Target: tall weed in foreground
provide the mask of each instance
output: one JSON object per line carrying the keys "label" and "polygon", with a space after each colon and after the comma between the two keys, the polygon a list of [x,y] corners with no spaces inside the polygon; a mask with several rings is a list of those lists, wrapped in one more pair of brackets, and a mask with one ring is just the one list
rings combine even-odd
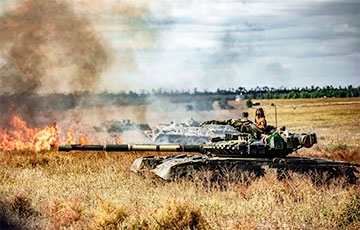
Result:
{"label": "tall weed in foreground", "polygon": [[149,226],[155,229],[205,229],[207,225],[205,220],[201,212],[201,208],[195,201],[179,199],[173,199],[169,198],[162,202],[162,207],[154,211],[154,212],[148,220],[149,222]]}
{"label": "tall weed in foreground", "polygon": [[31,199],[24,194],[16,194],[18,195],[11,196],[4,200],[0,199],[0,227],[5,226],[11,229],[35,229],[40,227],[36,220],[41,216],[41,213],[37,211],[32,202]]}
{"label": "tall weed in foreground", "polygon": [[108,199],[102,199],[97,202],[97,207],[94,212],[94,216],[91,225],[90,224],[91,229],[118,229],[123,222],[130,214],[129,208],[127,207],[122,206],[118,203],[115,202]]}
{"label": "tall weed in foreground", "polygon": [[350,194],[348,195],[349,197],[344,208],[342,209],[339,217],[338,226],[342,228],[351,227],[360,227],[360,190],[355,190],[357,191],[352,190]]}
{"label": "tall weed in foreground", "polygon": [[83,209],[82,204],[80,199],[74,198],[69,199],[63,198],[51,197],[44,205],[43,210],[43,214],[46,215],[50,222],[51,223],[50,228],[57,229],[61,229],[70,227],[75,228],[80,228],[84,225],[85,217],[83,217]]}

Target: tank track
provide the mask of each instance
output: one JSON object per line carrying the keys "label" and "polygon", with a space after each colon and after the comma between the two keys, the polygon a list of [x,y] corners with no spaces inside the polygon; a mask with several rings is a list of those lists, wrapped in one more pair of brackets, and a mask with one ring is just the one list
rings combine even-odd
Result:
{"label": "tank track", "polygon": [[360,164],[352,164],[347,162],[316,158],[304,157],[268,158],[231,158],[211,157],[199,155],[183,155],[159,156],[146,156],[136,159],[131,168],[131,172],[139,173],[150,170],[156,175],[162,179],[167,181],[182,178],[191,178],[204,177],[208,176],[207,180],[214,181],[225,180],[239,181],[258,178],[264,176],[267,171],[274,171],[279,179],[287,178],[292,172],[309,175],[315,180],[328,181],[334,178],[344,177],[350,183],[360,183],[356,175],[360,172],[356,169]]}

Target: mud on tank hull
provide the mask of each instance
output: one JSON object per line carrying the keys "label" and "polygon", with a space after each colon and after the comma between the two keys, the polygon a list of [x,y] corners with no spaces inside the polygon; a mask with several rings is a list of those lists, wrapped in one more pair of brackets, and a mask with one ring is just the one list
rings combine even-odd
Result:
{"label": "mud on tank hull", "polygon": [[266,158],[231,158],[211,157],[199,155],[183,155],[161,156],[146,156],[136,159],[131,167],[131,171],[140,174],[145,171],[150,171],[163,180],[168,181],[183,178],[187,178],[192,179],[196,178],[205,179],[209,181],[227,180],[232,181],[241,181],[251,179],[255,179],[264,176],[267,171],[274,171],[279,179],[287,178],[289,172],[299,173],[309,175],[315,180],[319,180],[328,181],[334,178],[344,177],[350,183],[360,183],[356,175],[359,173],[356,167],[360,167],[360,165],[352,164],[347,162],[316,158],[302,157]]}

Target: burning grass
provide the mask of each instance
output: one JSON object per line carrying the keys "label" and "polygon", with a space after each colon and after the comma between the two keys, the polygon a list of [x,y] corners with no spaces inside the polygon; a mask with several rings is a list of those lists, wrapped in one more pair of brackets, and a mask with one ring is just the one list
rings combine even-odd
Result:
{"label": "burning grass", "polygon": [[44,150],[49,150],[54,147],[58,139],[57,129],[56,124],[51,125],[44,128],[45,129],[31,128],[27,127],[27,123],[18,116],[14,114],[10,122],[10,128],[7,130],[0,130],[0,149],[5,150],[32,150],[38,152]]}
{"label": "burning grass", "polygon": [[[0,129],[0,150],[9,151],[13,150],[20,151],[31,151],[36,152],[47,151],[55,148],[60,141],[58,135],[58,127],[56,123],[52,125],[42,128],[34,128],[28,127],[27,123],[18,116],[17,115],[13,115],[8,128],[3,130]],[[79,137],[79,141],[77,141],[76,137],[72,129],[68,129],[66,133],[67,138],[62,144],[76,144],[76,143],[84,145],[93,143],[93,140],[87,140],[84,133],[80,132]]]}
{"label": "burning grass", "polygon": [[[62,153],[55,151],[34,152],[33,150],[23,151],[8,150],[0,152],[0,226],[8,226],[18,228],[41,229],[360,229],[360,184],[350,185],[339,179],[323,184],[313,182],[311,178],[305,175],[293,174],[291,180],[277,180],[275,174],[269,172],[263,177],[254,180],[249,183],[229,183],[224,190],[221,186],[207,187],[200,183],[185,180],[167,183],[147,177],[141,177],[128,172],[133,160],[142,155],[153,154],[149,152],[131,152],[125,153],[107,152],[78,152]],[[317,119],[325,120],[318,125],[304,109],[302,102],[296,101],[298,113],[293,113],[293,108],[288,105],[289,101],[278,101],[279,116],[288,115],[289,120],[283,121],[292,131],[315,131],[318,135],[318,143],[315,147],[299,151],[297,155],[305,155],[346,160],[359,163],[359,115],[360,109],[358,104],[330,104],[325,111],[322,106],[310,107],[309,111],[317,115]],[[266,111],[269,122],[273,119],[269,107]],[[341,110],[352,112],[338,117]],[[270,101],[263,102],[265,108]],[[308,105],[312,105],[314,100],[310,100]],[[304,125],[299,123],[300,119],[304,121]]]}

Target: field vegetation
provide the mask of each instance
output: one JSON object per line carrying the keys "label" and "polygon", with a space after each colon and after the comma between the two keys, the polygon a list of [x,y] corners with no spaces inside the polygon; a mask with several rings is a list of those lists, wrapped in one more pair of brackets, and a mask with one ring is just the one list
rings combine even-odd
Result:
{"label": "field vegetation", "polygon": [[[226,188],[218,186],[204,186],[202,182],[185,180],[170,182],[164,182],[150,175],[140,176],[132,174],[129,169],[134,159],[143,155],[152,155],[152,152],[78,152],[64,153],[53,150],[39,153],[29,152],[4,151],[0,153],[0,229],[165,229],[360,229],[360,184],[348,184],[342,179],[335,179],[329,183],[315,183],[306,175],[292,174],[291,179],[277,180],[275,174],[269,172],[263,177],[247,183],[227,183]],[[349,99],[327,99],[261,100],[262,107],[266,110],[268,124],[275,124],[274,108],[270,103],[276,103],[278,114],[278,124],[294,132],[317,132],[318,144],[313,148],[300,150],[292,155],[311,156],[348,161],[360,164],[360,98]],[[245,106],[239,102],[230,102],[237,110],[232,111],[235,118]],[[252,118],[255,108],[251,108],[247,110]]]}

